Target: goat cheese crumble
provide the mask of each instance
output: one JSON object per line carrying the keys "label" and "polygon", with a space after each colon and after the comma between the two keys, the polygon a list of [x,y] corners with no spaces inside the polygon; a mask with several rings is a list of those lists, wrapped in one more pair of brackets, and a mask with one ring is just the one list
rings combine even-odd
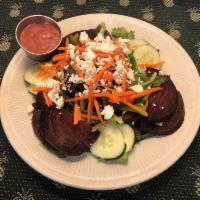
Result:
{"label": "goat cheese crumble", "polygon": [[104,119],[109,120],[107,119],[111,119],[114,113],[114,109],[113,106],[109,105],[107,105],[107,107],[106,105],[101,113],[102,116],[103,114],[104,118]]}

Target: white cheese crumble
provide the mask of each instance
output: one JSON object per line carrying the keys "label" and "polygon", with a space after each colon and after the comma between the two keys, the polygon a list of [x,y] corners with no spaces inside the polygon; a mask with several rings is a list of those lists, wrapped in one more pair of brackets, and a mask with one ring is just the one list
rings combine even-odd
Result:
{"label": "white cheese crumble", "polygon": [[100,82],[101,86],[105,87],[106,85],[106,83],[104,79],[100,79]]}
{"label": "white cheese crumble", "polygon": [[159,75],[165,75],[165,72],[161,70],[159,71]]}
{"label": "white cheese crumble", "polygon": [[82,53],[83,58],[86,60],[94,60],[92,59],[96,58],[96,54],[89,48],[87,48],[85,52]]}
{"label": "white cheese crumble", "polygon": [[57,74],[58,78],[63,79],[64,79],[64,72],[63,71],[59,71]]}
{"label": "white cheese crumble", "polygon": [[131,86],[130,89],[136,92],[143,92],[143,90],[144,90],[142,85],[133,85],[135,86]]}
{"label": "white cheese crumble", "polygon": [[74,59],[75,55],[75,46],[71,44],[69,44],[68,47],[68,49],[70,56],[71,59]]}
{"label": "white cheese crumble", "polygon": [[122,92],[122,87],[119,86],[119,87],[114,88],[119,92]]}
{"label": "white cheese crumble", "polygon": [[122,60],[118,60],[116,63],[116,69],[115,67],[116,70],[113,74],[115,81],[119,86],[122,82],[122,77],[125,75],[126,71],[126,70],[122,62]]}
{"label": "white cheese crumble", "polygon": [[127,72],[127,77],[130,81],[134,81],[135,80],[134,73],[132,69],[129,69],[128,74]]}
{"label": "white cheese crumble", "polygon": [[28,113],[32,113],[34,109],[35,108],[31,105],[28,105],[27,108]]}
{"label": "white cheese crumble", "polygon": [[85,76],[84,80],[87,84],[89,80],[90,81],[92,77],[96,74],[97,70],[95,66],[93,65],[93,61],[89,60],[83,61],[85,60],[80,60],[79,65],[80,63],[80,68],[83,72],[85,75]]}
{"label": "white cheese crumble", "polygon": [[93,47],[93,46],[90,47],[94,50],[103,52],[108,53],[112,53],[116,48],[116,46],[111,43],[100,43],[100,45],[97,45]]}
{"label": "white cheese crumble", "polygon": [[104,118],[104,119],[108,120],[108,119],[112,118],[113,114],[114,114],[114,110],[113,106],[109,105],[107,105],[107,107],[106,105],[101,113],[102,116],[103,114]]}
{"label": "white cheese crumble", "polygon": [[87,89],[82,92],[84,96],[87,96],[89,91]]}
{"label": "white cheese crumble", "polygon": [[64,66],[64,69],[67,70],[69,66],[68,64]]}
{"label": "white cheese crumble", "polygon": [[128,48],[126,43],[130,41],[129,39],[124,39],[120,38],[118,39],[119,45],[122,49],[125,54],[129,54],[130,53],[130,49]]}
{"label": "white cheese crumble", "polygon": [[69,79],[69,82],[76,83],[82,83],[83,82],[83,78],[80,77],[76,74],[72,74]]}
{"label": "white cheese crumble", "polygon": [[102,33],[99,32],[95,38],[93,39],[98,42],[103,42],[105,39]]}
{"label": "white cheese crumble", "polygon": [[64,100],[63,96],[60,96],[59,94],[59,90],[60,92],[59,86],[54,87],[48,94],[48,97],[55,103],[56,107],[57,108],[59,109],[63,107],[64,105]]}
{"label": "white cheese crumble", "polygon": [[89,37],[87,33],[85,32],[87,31],[84,31],[80,33],[79,41],[82,43],[85,42],[89,41]]}
{"label": "white cheese crumble", "polygon": [[54,79],[51,78],[46,81],[38,82],[35,84],[35,85],[39,87],[45,87],[52,88],[58,84],[59,84],[59,81],[57,81]]}

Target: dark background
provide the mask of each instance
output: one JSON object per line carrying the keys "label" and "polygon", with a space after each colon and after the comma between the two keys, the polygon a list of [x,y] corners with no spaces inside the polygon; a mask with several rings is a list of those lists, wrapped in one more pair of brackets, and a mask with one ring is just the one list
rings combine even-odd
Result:
{"label": "dark background", "polygon": [[[9,0],[0,0],[0,78],[1,80],[9,62],[19,48],[16,43],[14,33],[17,23],[23,18],[29,15],[36,14],[43,14],[52,17],[58,21],[73,16],[89,13],[96,13],[101,12],[123,14],[141,19],[153,24],[168,33],[178,41],[185,49],[191,57],[200,73],[200,0],[148,0],[116,0],[111,1],[101,0],[98,1],[92,0],[18,0],[11,1]],[[110,191],[85,191],[64,186],[47,179],[31,169],[27,164],[22,161],[14,151],[8,142],[1,126],[0,127],[0,200],[56,200],[66,200],[70,199],[75,200],[81,199],[90,200],[127,200],[131,199],[158,200],[174,200],[185,199],[189,200],[200,199],[200,138],[199,131],[191,146],[181,159],[164,173],[153,179],[142,184],[120,190]]]}

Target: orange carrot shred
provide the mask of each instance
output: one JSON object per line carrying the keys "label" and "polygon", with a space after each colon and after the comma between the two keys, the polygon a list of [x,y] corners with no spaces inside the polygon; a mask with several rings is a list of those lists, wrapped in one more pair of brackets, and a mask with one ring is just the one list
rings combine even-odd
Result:
{"label": "orange carrot shred", "polygon": [[148,116],[147,112],[146,112],[139,107],[128,102],[122,102],[125,104],[129,107],[136,111],[142,115],[146,117]]}
{"label": "orange carrot shred", "polygon": [[48,67],[43,64],[38,65],[40,66],[41,70],[51,75],[53,75],[57,72],[51,67]]}
{"label": "orange carrot shred", "polygon": [[93,77],[91,81],[93,82],[91,83],[97,83],[101,78],[104,74],[105,71],[112,66],[113,66],[114,63],[112,62],[108,62],[104,64],[103,69],[102,69]]}
{"label": "orange carrot shred", "polygon": [[66,99],[65,98],[65,102],[72,102],[76,101],[85,100],[89,98],[89,96],[79,96],[81,97],[77,97]]}
{"label": "orange carrot shred", "polygon": [[149,95],[162,89],[163,88],[157,87],[153,87],[153,88],[145,90],[145,91],[133,94],[134,95],[129,96],[129,99],[133,100],[141,97]]}
{"label": "orange carrot shred", "polygon": [[89,95],[88,104],[87,114],[88,118],[87,116],[87,122],[90,123],[92,113],[93,105],[93,101],[92,103],[93,98],[92,93],[93,86],[90,82],[89,87],[89,92],[88,97]]}
{"label": "orange carrot shred", "polygon": [[52,89],[45,87],[34,87],[33,86],[32,91],[37,92],[48,92]]}
{"label": "orange carrot shred", "polygon": [[66,56],[66,54],[64,53],[60,53],[62,54],[58,54],[54,56],[53,55],[52,61],[55,62],[62,60],[65,60]]}
{"label": "orange carrot shred", "polygon": [[114,77],[112,73],[108,71],[109,72],[106,72],[104,73],[102,78],[108,81],[113,81],[114,79]]}
{"label": "orange carrot shred", "polygon": [[147,67],[158,68],[165,63],[165,61],[161,61],[157,63],[152,63],[154,64],[151,63],[147,64],[149,63],[145,64],[146,63],[142,64],[138,64],[139,67]]}
{"label": "orange carrot shred", "polygon": [[95,99],[94,100],[94,105],[96,110],[97,116],[98,114],[99,119],[101,122],[102,124],[103,122],[103,120],[100,112],[99,105],[98,101]]}
{"label": "orange carrot shred", "polygon": [[[97,116],[92,115],[90,116],[91,120],[101,121],[100,120],[98,116]],[[88,116],[87,114],[86,114],[81,114],[81,118],[86,118],[87,120]]]}
{"label": "orange carrot shred", "polygon": [[43,95],[45,102],[48,107],[50,107],[54,104],[53,103],[49,97],[48,96],[46,92],[43,92]]}
{"label": "orange carrot shred", "polygon": [[81,119],[80,105],[79,107],[78,102],[75,102],[74,105],[74,125],[77,125]]}
{"label": "orange carrot shred", "polygon": [[96,56],[102,58],[108,58],[112,56],[112,54],[108,53],[101,52],[99,51],[95,51]]}

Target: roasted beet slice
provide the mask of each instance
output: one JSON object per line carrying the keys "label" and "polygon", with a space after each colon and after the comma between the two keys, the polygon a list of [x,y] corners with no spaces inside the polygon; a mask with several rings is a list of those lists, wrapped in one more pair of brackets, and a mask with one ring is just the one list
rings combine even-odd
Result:
{"label": "roasted beet slice", "polygon": [[[32,119],[32,123],[34,131],[39,138],[43,141],[44,141],[44,137],[43,132],[41,128],[41,123],[43,116],[46,111],[46,107],[43,97],[42,93],[40,91],[36,97],[36,102],[34,103],[33,104],[34,109]],[[42,111],[43,109],[43,113]]]}
{"label": "roasted beet slice", "polygon": [[150,121],[159,122],[165,121],[174,111],[176,107],[177,103],[177,91],[175,86],[171,80],[169,78],[162,86],[162,90],[160,90],[160,91],[150,95],[148,101],[148,106],[147,110],[148,114],[148,118]]}
{"label": "roasted beet slice", "polygon": [[162,126],[158,126],[151,122],[146,119],[141,122],[141,130],[144,132],[157,135],[165,135],[174,133],[182,124],[184,120],[185,112],[184,107],[184,103],[181,95],[178,91],[177,93],[177,101],[176,108],[174,112],[170,117],[169,119],[164,122]]}
{"label": "roasted beet slice", "polygon": [[84,152],[89,151],[89,149],[91,145],[95,140],[97,138],[97,134],[91,132],[91,127],[85,122],[81,121],[78,125],[74,126],[73,121],[73,114],[68,111],[64,109],[59,110],[55,108],[52,108],[49,115],[49,124],[50,128],[52,126],[53,131],[48,131],[45,136],[45,140],[53,147],[66,155],[79,155],[83,153]]}
{"label": "roasted beet slice", "polygon": [[32,121],[33,128],[36,134],[41,140],[49,145],[53,148],[61,152],[65,155],[79,155],[84,152],[89,151],[91,144],[95,141],[98,136],[98,132],[92,133],[91,128],[86,122],[81,121],[78,125],[74,126],[73,121],[73,114],[65,109],[57,109],[53,106],[54,107],[49,108],[44,104],[44,100],[42,95],[43,94],[39,93],[36,98],[36,102],[34,105],[34,109]]}

